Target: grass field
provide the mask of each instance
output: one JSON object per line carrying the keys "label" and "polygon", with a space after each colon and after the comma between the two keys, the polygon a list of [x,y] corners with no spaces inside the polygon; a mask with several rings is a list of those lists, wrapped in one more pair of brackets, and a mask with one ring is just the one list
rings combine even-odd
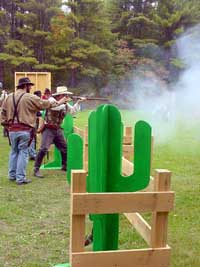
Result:
{"label": "grass field", "polygon": [[[50,267],[57,263],[68,262],[69,232],[69,189],[66,183],[65,174],[60,171],[42,171],[45,175],[45,179],[37,179],[32,176],[33,162],[28,163],[27,177],[32,179],[32,183],[25,186],[17,186],[13,183],[8,181],[7,174],[8,153],[9,149],[7,139],[2,137],[2,133],[0,131],[0,267]],[[192,129],[182,124],[177,124],[174,138],[169,142],[155,145],[153,165],[153,169],[158,168],[168,169],[173,172],[172,181],[172,188],[176,193],[176,201],[174,211],[170,214],[169,225],[169,244],[172,248],[172,252],[171,267],[200,267],[200,153],[200,130],[194,126]],[[121,217],[120,228],[120,248],[137,248],[145,246],[144,242],[131,228],[129,224],[124,217]],[[75,124],[80,127],[84,127],[87,123],[88,112],[83,112],[79,114],[75,120]],[[130,125],[130,121],[135,121],[135,117],[133,113],[124,111],[122,113],[126,125]]]}

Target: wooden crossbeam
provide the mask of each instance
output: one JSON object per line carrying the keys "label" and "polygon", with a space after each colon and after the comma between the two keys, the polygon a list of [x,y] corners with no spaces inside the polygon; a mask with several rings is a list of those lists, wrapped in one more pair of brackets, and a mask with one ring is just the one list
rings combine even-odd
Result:
{"label": "wooden crossbeam", "polygon": [[134,227],[137,231],[143,238],[147,243],[149,246],[151,243],[151,227],[142,216],[138,213],[124,213],[125,216]]}
{"label": "wooden crossbeam", "polygon": [[170,261],[169,263],[170,255],[170,249],[168,246],[167,248],[153,249],[128,250],[115,251],[95,252],[72,253],[72,262],[71,266],[74,267],[134,267],[132,266],[139,267],[169,267]]}
{"label": "wooden crossbeam", "polygon": [[149,212],[151,211],[168,212],[173,209],[174,196],[174,192],[136,192],[134,193],[86,193],[72,194],[72,206],[73,204],[72,210],[73,214],[80,215],[93,213],[94,214],[105,214],[122,213],[127,212],[125,213],[138,212]]}
{"label": "wooden crossbeam", "polygon": [[74,133],[78,134],[82,137],[84,137],[84,130],[81,129],[75,126],[73,128]]}
{"label": "wooden crossbeam", "polygon": [[123,139],[123,144],[126,145],[132,145],[132,136],[124,136]]}

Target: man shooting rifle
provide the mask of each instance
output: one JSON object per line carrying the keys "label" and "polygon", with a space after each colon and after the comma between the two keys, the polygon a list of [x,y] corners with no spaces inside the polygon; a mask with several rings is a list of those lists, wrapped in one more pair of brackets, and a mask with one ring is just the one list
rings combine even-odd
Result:
{"label": "man shooting rifle", "polygon": [[34,175],[39,178],[43,178],[43,176],[39,170],[43,160],[44,156],[46,155],[51,144],[55,144],[55,145],[61,153],[62,159],[62,166],[61,170],[66,171],[67,169],[67,146],[66,142],[61,125],[66,114],[68,113],[72,114],[72,115],[80,110],[79,102],[86,100],[84,97],[78,100],[73,106],[68,103],[71,99],[72,93],[68,91],[67,87],[63,86],[59,86],[56,93],[52,94],[52,98],[51,96],[49,99],[53,98],[60,102],[64,98],[66,98],[66,103],[60,106],[55,108],[51,108],[46,110],[44,127],[42,133],[42,137],[41,146],[39,151],[36,157],[34,168]]}

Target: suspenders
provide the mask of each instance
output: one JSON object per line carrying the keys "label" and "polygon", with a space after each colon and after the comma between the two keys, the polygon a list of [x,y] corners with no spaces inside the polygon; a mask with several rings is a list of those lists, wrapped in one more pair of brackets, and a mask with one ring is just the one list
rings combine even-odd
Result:
{"label": "suspenders", "polygon": [[18,108],[19,102],[20,102],[22,98],[26,93],[21,94],[17,102],[16,101],[14,93],[13,92],[12,98],[13,96],[14,111],[13,115],[12,124],[14,124],[15,118],[17,119],[17,123],[20,123],[19,119]]}

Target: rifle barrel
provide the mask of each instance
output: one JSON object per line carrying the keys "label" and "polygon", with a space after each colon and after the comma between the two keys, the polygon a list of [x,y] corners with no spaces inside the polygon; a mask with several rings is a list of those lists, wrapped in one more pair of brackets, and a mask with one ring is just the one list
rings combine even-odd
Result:
{"label": "rifle barrel", "polygon": [[87,99],[85,100],[93,101],[97,100],[102,101],[109,101],[109,99],[101,97],[97,97],[83,96],[71,96],[72,99],[77,100],[82,98],[83,97]]}

